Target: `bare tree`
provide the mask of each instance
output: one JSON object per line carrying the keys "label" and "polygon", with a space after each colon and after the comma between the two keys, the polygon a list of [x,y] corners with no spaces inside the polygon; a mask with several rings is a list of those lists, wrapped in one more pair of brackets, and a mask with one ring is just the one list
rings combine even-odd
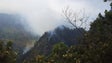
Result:
{"label": "bare tree", "polygon": [[64,16],[68,22],[69,23],[78,30],[79,30],[79,31],[83,36],[84,32],[83,32],[78,28],[82,28],[86,29],[87,26],[86,25],[89,17],[87,15],[86,17],[85,11],[75,12],[71,9],[69,7],[65,7],[67,8],[63,9],[63,11],[62,11]]}

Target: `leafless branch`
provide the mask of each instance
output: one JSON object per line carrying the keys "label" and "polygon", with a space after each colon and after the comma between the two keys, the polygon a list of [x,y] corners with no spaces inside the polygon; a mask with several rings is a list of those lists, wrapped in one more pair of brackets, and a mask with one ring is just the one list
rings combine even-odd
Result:
{"label": "leafless branch", "polygon": [[81,27],[86,28],[86,24],[85,27],[83,26],[86,22],[87,24],[87,22],[89,18],[89,16],[88,18],[85,14],[85,11],[83,12],[80,11],[79,13],[75,12],[71,9],[69,7],[65,7],[67,8],[63,9],[63,11],[62,11],[64,16],[68,22],[69,23],[78,30],[80,30],[78,31],[82,34],[84,33],[78,28],[83,28]]}

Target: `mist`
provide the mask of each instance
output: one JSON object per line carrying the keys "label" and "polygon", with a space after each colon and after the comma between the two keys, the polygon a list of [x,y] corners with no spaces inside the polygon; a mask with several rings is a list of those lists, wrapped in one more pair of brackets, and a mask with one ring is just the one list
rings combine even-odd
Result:
{"label": "mist", "polygon": [[33,33],[42,35],[45,31],[48,31],[53,29],[60,25],[66,25],[67,23],[63,16],[62,15],[62,9],[67,7],[68,6],[74,10],[76,12],[82,10],[83,8],[90,17],[91,15],[91,20],[94,20],[96,15],[100,12],[103,13],[105,9],[109,10],[110,9],[109,4],[109,2],[106,3],[102,1],[104,0],[96,0],[92,1],[88,0],[0,0],[0,13],[18,14],[22,16],[25,20],[24,24],[25,23],[29,24],[26,27],[28,26],[29,28],[28,30],[32,31]]}

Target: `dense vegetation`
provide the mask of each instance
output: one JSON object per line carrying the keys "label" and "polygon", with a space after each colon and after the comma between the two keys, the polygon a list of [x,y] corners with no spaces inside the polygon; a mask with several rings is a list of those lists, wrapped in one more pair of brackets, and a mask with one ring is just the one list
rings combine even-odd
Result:
{"label": "dense vegetation", "polygon": [[[34,49],[30,51],[34,52],[37,51],[37,54],[31,53],[29,53],[29,55],[33,55],[35,56],[27,60],[25,59],[24,58],[23,63],[112,63],[112,13],[111,9],[110,11],[105,10],[105,15],[101,15],[101,13],[99,13],[98,17],[93,21],[95,22],[91,23],[89,31],[85,31],[83,39],[81,40],[80,41],[78,44],[74,45],[68,45],[64,42],[58,42],[54,44],[53,45],[51,49],[51,52],[48,54],[47,55],[43,54],[39,54],[38,51],[39,50]],[[0,41],[0,63],[16,63],[16,61],[17,53],[13,50],[12,43],[11,41],[7,42]],[[46,49],[47,47],[42,45],[40,48],[44,47]],[[35,44],[34,48],[35,47],[39,45],[40,44]],[[47,43],[43,41],[42,44],[46,44]],[[72,37],[68,37],[66,38],[70,38]],[[49,52],[45,52],[43,53],[47,53]],[[47,37],[46,40],[48,39]],[[25,56],[28,57],[30,56]],[[50,43],[49,45],[51,45]],[[47,44],[48,46],[48,43]]]}
{"label": "dense vegetation", "polygon": [[[25,59],[26,61],[31,59],[32,58],[33,58],[37,55],[42,55],[40,54],[45,55],[49,55],[50,54],[52,50],[54,45],[60,42],[62,42],[68,46],[75,45],[77,45],[79,42],[79,38],[81,40],[82,39],[81,34],[82,33],[78,33],[80,32],[76,29],[71,29],[67,27],[63,26],[60,27],[62,28],[59,27],[54,30],[55,31],[46,32],[41,36],[43,37],[39,37],[41,38],[36,42],[34,47],[29,51],[25,54],[24,53],[23,57],[20,59],[23,60]],[[81,27],[80,30],[84,32],[84,31]]]}
{"label": "dense vegetation", "polygon": [[70,47],[64,44],[63,42],[55,44],[53,48],[51,53],[47,56],[43,55],[39,55],[35,56],[36,57],[31,59],[33,60],[29,61],[25,61],[24,59],[24,63],[29,63],[27,62],[32,63],[112,63],[112,59],[111,61],[112,55],[112,38],[111,40],[112,34],[112,13],[111,9],[110,11],[107,11],[106,9],[105,14],[103,17],[100,12],[99,14],[95,21],[92,23],[91,24],[90,30],[85,33],[84,36],[83,40],[80,44],[76,45],[71,45]]}
{"label": "dense vegetation", "polygon": [[13,45],[11,41],[9,41],[6,43],[5,43],[2,41],[0,41],[0,63],[16,63],[17,54],[13,49],[12,45]]}

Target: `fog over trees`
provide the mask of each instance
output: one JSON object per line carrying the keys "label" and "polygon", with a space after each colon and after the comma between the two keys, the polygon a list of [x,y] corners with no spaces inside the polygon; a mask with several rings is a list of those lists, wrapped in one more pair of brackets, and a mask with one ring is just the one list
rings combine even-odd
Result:
{"label": "fog over trees", "polygon": [[[34,1],[35,0],[29,1],[27,2],[30,5],[28,6],[29,8],[26,8],[27,6],[26,4],[23,4],[26,0],[24,1],[13,1],[13,0],[9,1],[10,3],[7,2],[7,0],[4,1],[1,1],[3,4],[0,4],[1,11],[1,13],[0,13],[0,63],[112,63],[112,1],[111,0],[101,0],[102,2],[98,1],[95,0],[90,2],[89,0],[85,1],[84,0],[78,1],[78,0],[66,1],[66,0],[59,1],[54,0],[54,2],[50,0],[48,0],[48,3],[46,4],[46,1]],[[32,22],[31,21],[27,20],[28,17],[27,18],[21,17],[21,14],[15,14],[15,11],[21,11],[20,9],[24,8],[24,10],[22,10],[24,12],[25,8],[29,12],[28,10],[30,10],[32,14],[34,12],[35,16],[30,14],[31,15],[29,18],[30,20],[32,19]],[[77,6],[77,8],[75,8],[76,9],[79,7],[79,9],[84,9],[82,8],[84,4],[84,6],[87,6],[88,9],[88,11],[85,10],[81,10],[82,11],[76,12],[76,10],[74,10],[74,7],[73,7],[75,4],[80,6]],[[40,13],[38,13],[38,16],[36,14],[35,11],[31,11],[31,10],[34,10],[35,7],[33,7],[34,6],[37,5],[37,4],[34,4],[38,2],[38,5],[40,5],[38,8],[40,8],[36,10],[37,12],[40,12]],[[44,9],[41,7],[41,4],[39,4],[39,2],[41,2],[45,4],[43,6],[47,6],[43,8],[46,8],[46,9]],[[101,8],[97,10],[98,7],[100,7],[99,4],[104,4],[107,3],[106,6],[101,6]],[[12,4],[12,5],[15,5],[15,7],[13,6],[10,8],[10,4],[11,2],[14,2],[15,4]],[[71,5],[66,6],[64,8],[61,8],[64,5],[68,3]],[[8,10],[12,12],[13,9],[14,14],[6,11],[2,11],[2,10]],[[94,6],[93,6],[93,3],[98,2],[99,3],[98,5],[94,4]],[[37,16],[37,20],[41,20],[37,22],[35,19],[35,16]],[[58,2],[58,4],[57,5],[52,4],[55,2],[56,3]],[[58,10],[56,10],[61,8],[61,12]],[[48,11],[47,12],[45,12],[46,9],[48,9]],[[21,2],[22,4],[20,5],[17,2],[20,3]],[[93,9],[91,7],[97,7],[97,8],[93,8]],[[92,13],[93,15],[89,14],[89,13]],[[56,23],[57,25],[53,24],[53,23]],[[41,11],[44,12],[41,14]],[[53,6],[49,6],[49,5],[53,5]],[[21,8],[19,9],[19,5]],[[30,8],[30,6],[34,8]],[[38,22],[43,21],[41,23]],[[26,5],[25,7],[24,7],[24,5]],[[88,6],[88,5],[91,5],[91,6]],[[92,12],[91,12],[91,9],[92,9]],[[49,13],[49,10],[51,13]],[[45,15],[44,18],[43,15]],[[54,21],[51,23],[51,21]],[[58,21],[58,22],[55,22],[55,21]],[[21,5],[23,6],[22,8]],[[48,5],[48,3],[50,4]],[[6,7],[4,5],[6,5]],[[50,7],[52,7],[51,9]],[[16,10],[14,11],[14,9]],[[52,13],[54,13],[53,15]],[[97,14],[96,16],[95,14]],[[47,15],[47,17],[45,17]],[[94,18],[93,20],[92,18]],[[34,21],[36,21],[36,22],[34,22]],[[35,25],[33,25],[35,23]],[[30,26],[29,24],[31,24]],[[34,26],[32,27],[32,25]],[[40,25],[42,25],[41,27]],[[48,28],[47,30],[46,28]],[[35,31],[34,29],[36,29]],[[35,28],[32,28],[35,27]],[[38,33],[37,30],[38,30]],[[79,3],[80,2],[80,4]],[[103,13],[102,12],[103,11]]]}

